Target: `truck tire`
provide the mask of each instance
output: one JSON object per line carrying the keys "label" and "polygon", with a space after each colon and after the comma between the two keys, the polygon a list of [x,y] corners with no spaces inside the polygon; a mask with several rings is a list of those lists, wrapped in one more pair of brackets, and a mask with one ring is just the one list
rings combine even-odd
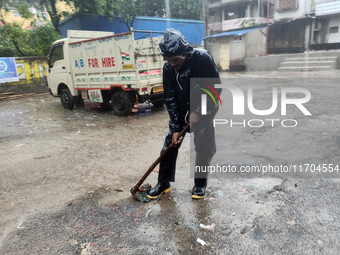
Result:
{"label": "truck tire", "polygon": [[61,90],[60,96],[61,102],[64,108],[67,109],[72,110],[74,108],[75,102],[75,101],[68,88],[65,88]]}
{"label": "truck tire", "polygon": [[132,107],[132,103],[130,99],[130,97],[128,93],[124,91],[116,91],[112,96],[112,107],[114,111],[117,115],[123,116],[127,116],[131,111]]}

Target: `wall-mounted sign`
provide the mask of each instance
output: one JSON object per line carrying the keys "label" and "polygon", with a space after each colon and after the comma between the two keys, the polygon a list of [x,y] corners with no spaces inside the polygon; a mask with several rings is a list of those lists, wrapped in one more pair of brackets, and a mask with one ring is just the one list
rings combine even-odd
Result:
{"label": "wall-mounted sign", "polygon": [[0,83],[10,82],[14,82],[19,81],[16,64],[15,62],[15,58],[0,58]]}

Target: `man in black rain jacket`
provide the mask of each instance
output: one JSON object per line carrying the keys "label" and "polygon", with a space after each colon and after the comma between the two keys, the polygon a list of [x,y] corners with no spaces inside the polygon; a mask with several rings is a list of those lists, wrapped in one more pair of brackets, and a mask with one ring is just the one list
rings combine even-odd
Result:
{"label": "man in black rain jacket", "polygon": [[[205,50],[190,47],[184,36],[177,30],[170,28],[165,31],[164,36],[159,45],[161,53],[166,61],[163,67],[163,83],[165,100],[165,104],[170,117],[169,126],[169,131],[166,137],[161,153],[173,142],[176,147],[160,162],[160,166],[158,180],[158,184],[152,189],[148,193],[149,198],[154,199],[171,190],[170,183],[175,181],[175,177],[176,161],[180,145],[183,137],[177,137],[182,129],[190,122],[190,128],[194,135],[194,139],[196,155],[195,166],[209,166],[212,158],[216,151],[215,136],[212,121],[218,109],[218,106],[213,105],[205,116],[201,116],[200,104],[191,106],[192,112],[190,112],[190,85],[190,78],[219,78],[219,74],[213,59],[211,55]],[[195,174],[195,184],[192,193],[192,198],[203,198],[205,194],[207,183],[207,177],[206,173]]]}

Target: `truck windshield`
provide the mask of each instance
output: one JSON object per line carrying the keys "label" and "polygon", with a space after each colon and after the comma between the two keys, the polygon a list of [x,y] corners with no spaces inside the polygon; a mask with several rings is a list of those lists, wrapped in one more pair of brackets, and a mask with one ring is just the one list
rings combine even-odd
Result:
{"label": "truck windshield", "polygon": [[49,67],[51,68],[55,65],[54,64],[56,61],[64,59],[63,49],[63,45],[59,45],[55,47],[54,47],[50,55]]}

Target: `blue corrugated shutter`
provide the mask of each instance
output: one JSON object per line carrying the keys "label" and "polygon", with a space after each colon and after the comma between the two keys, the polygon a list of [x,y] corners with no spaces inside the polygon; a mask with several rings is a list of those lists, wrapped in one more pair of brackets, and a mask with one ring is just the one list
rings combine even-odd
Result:
{"label": "blue corrugated shutter", "polygon": [[[164,32],[166,29],[171,27],[180,31],[185,36],[189,43],[196,45],[201,45],[204,35],[204,22],[195,20],[157,18],[153,17],[146,17],[140,16],[135,18],[133,28],[134,30],[151,31],[157,31]],[[114,32],[116,34],[127,32],[129,31],[126,25],[121,22],[119,18],[114,18],[110,20],[103,16],[95,16],[87,14],[81,14],[60,23],[61,32],[63,37],[67,37],[67,30],[81,30],[104,31]],[[135,39],[145,38],[149,34],[143,33],[135,33]],[[160,36],[161,34],[152,34],[152,36]]]}

